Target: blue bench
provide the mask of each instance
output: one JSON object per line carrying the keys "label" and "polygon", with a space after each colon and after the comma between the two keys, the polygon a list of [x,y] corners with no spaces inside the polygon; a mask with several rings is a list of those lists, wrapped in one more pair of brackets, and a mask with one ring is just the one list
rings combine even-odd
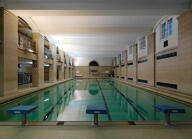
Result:
{"label": "blue bench", "polygon": [[165,115],[165,123],[163,124],[168,125],[171,123],[170,120],[170,114],[173,113],[185,113],[185,109],[174,106],[166,105],[158,105],[154,106],[154,108],[161,112],[163,112]]}
{"label": "blue bench", "polygon": [[98,125],[98,114],[107,114],[107,110],[105,106],[98,106],[88,105],[86,110],[86,114],[94,114],[94,125]]}
{"label": "blue bench", "polygon": [[17,106],[15,107],[7,110],[8,115],[9,114],[21,114],[22,116],[22,125],[25,125],[27,123],[27,119],[26,115],[35,110],[36,108],[37,110],[37,106]]}

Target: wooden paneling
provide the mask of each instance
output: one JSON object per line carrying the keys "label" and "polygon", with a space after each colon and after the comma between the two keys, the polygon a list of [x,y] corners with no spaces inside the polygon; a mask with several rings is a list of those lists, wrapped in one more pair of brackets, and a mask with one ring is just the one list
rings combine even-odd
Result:
{"label": "wooden paneling", "polygon": [[125,77],[126,73],[126,69],[124,65],[122,68],[121,66],[121,77]]}
{"label": "wooden paneling", "polygon": [[18,56],[18,57],[27,59],[36,60],[37,60],[37,54],[31,53],[29,52],[25,52],[25,51],[18,48],[17,50]]}
{"label": "wooden paneling", "polygon": [[155,35],[154,33],[150,35],[147,38],[148,42],[147,40],[148,50],[147,48],[148,52],[147,51],[148,55],[145,57],[138,59],[138,61],[142,60],[146,60],[147,58],[147,61],[142,63],[139,63],[138,66],[138,71],[137,75],[138,79],[147,80],[149,85],[154,86],[154,63],[155,65],[154,61],[155,45]]}
{"label": "wooden paneling", "polygon": [[[19,57],[33,60],[32,75],[33,81],[32,83],[34,87],[39,86],[43,86],[44,84],[44,75],[48,77],[48,73],[50,82],[56,82],[56,77],[57,73],[56,68],[57,68],[56,55],[56,48],[57,47],[52,44],[50,44],[50,48],[52,49],[53,60],[48,61],[44,59],[44,38],[41,34],[37,33],[32,33],[32,39],[34,43],[35,41],[36,47],[36,53],[31,53],[23,51],[25,50],[18,49],[18,18],[10,12],[4,9],[5,8],[0,8],[0,96],[10,95],[12,93],[16,93],[18,89],[17,78],[17,73],[18,59]],[[72,68],[66,67],[65,75],[66,79],[71,77],[72,75]],[[64,65],[62,62],[60,65],[61,69],[59,73],[60,73],[59,80],[63,80],[64,78]],[[44,73],[44,63],[46,63],[51,64],[49,70],[49,72]],[[63,52],[61,49],[61,61],[63,61]],[[68,55],[67,57],[67,62],[68,60]]]}
{"label": "wooden paneling", "polygon": [[65,75],[64,76],[66,80],[68,77],[68,67],[64,67],[64,73]]}
{"label": "wooden paneling", "polygon": [[136,69],[135,65],[132,65],[128,66],[127,78],[133,78],[135,81],[136,77]]}
{"label": "wooden paneling", "polygon": [[192,95],[192,9],[188,11],[179,16],[178,21],[178,28],[179,32],[178,37],[179,41],[178,54],[178,60],[177,64],[178,64],[177,70],[179,74],[178,79],[178,90],[182,92],[188,93]]}
{"label": "wooden paneling", "polygon": [[17,32],[17,24],[18,22],[16,16],[13,15],[13,14],[2,8],[1,9],[1,19],[0,23],[1,28],[0,35],[1,33],[0,41],[1,39],[0,49],[1,61],[0,63],[2,64],[0,68],[1,68],[0,74],[3,74],[3,76],[1,76],[1,82],[0,86],[1,90],[0,96],[3,96],[8,95],[15,92],[17,89],[17,67],[18,63],[17,54],[17,45],[18,41]]}
{"label": "wooden paneling", "polygon": [[52,51],[53,60],[52,61],[52,66],[51,64],[49,73],[50,81],[51,82],[56,82],[56,76],[57,72],[56,67],[57,69],[56,65],[57,67],[56,62],[57,64],[56,59],[56,47],[52,44],[50,44]]}
{"label": "wooden paneling", "polygon": [[[178,85],[177,91],[190,94],[192,95],[192,85],[192,43],[192,9],[179,16],[178,21],[178,45],[166,50],[155,54],[155,58],[154,57],[154,49],[155,43],[154,34],[148,35],[148,56],[143,58],[137,59],[137,45],[134,46],[134,55],[133,60],[128,62],[133,62],[133,65],[127,66],[127,58],[125,58],[125,62],[124,67],[119,66],[114,69],[115,76],[130,78],[133,78],[133,82],[135,82],[139,79],[147,80],[149,84],[153,86],[154,82],[158,82],[169,83]],[[31,53],[28,54],[21,50],[17,49],[18,41],[18,24],[17,17],[0,7],[0,96],[8,95],[12,93],[17,91],[17,71],[18,57],[21,57],[29,59],[36,60],[33,69],[33,80],[34,86],[39,86],[43,85],[44,81],[44,63],[47,63],[44,59],[44,40],[43,36],[38,33],[33,33],[33,39],[36,43],[37,55]],[[56,56],[56,46],[51,45],[53,55],[53,59],[49,71],[49,77],[51,82],[56,82],[57,67]],[[72,68],[66,67],[64,70],[64,64],[60,63],[61,68],[59,80],[63,80],[65,75],[65,79],[70,78],[72,74]],[[91,77],[88,66],[81,66],[79,67],[74,67],[74,74],[78,74],[87,77]],[[113,67],[109,66],[102,66],[98,68],[99,72],[98,77],[102,77],[106,71],[111,71]],[[173,52],[177,52],[177,56],[172,57],[158,60],[157,61],[156,57],[165,54],[171,53]],[[147,62],[142,63],[138,64],[138,60],[142,60],[147,58]],[[115,62],[119,61],[120,64],[121,59],[117,58]],[[61,61],[63,61],[63,56],[61,51]],[[67,60],[67,64],[69,67],[68,60],[68,56],[66,56]],[[80,73],[76,73],[77,70]]]}
{"label": "wooden paneling", "polygon": [[[33,86],[42,86],[44,83],[44,38],[41,34],[37,33],[34,33],[32,34],[33,38],[33,42],[35,42],[36,46],[37,57],[36,66],[33,68],[35,68],[33,74],[33,76],[35,76],[36,78],[33,77],[33,82]],[[34,75],[35,73],[36,75]]]}
{"label": "wooden paneling", "polygon": [[[178,84],[178,73],[179,75],[177,68],[178,70],[178,63],[177,65],[178,60],[178,56],[175,57],[167,58],[159,60],[156,59],[156,82],[161,82],[174,84]],[[177,49],[176,49],[162,53],[164,54],[174,52],[176,51],[177,53]],[[158,54],[157,56],[159,56]]]}
{"label": "wooden paneling", "polygon": [[137,80],[137,45],[135,44],[133,48],[133,61],[128,61],[128,63],[133,62],[133,65],[131,65],[127,66],[127,78],[133,78],[133,82],[136,82]]}
{"label": "wooden paneling", "polygon": [[4,95],[3,91],[4,93],[4,72],[3,74],[4,70],[4,48],[3,44],[4,36],[4,10],[1,6],[0,8],[0,96],[3,96]]}
{"label": "wooden paneling", "polygon": [[44,63],[49,64],[53,64],[53,60],[51,59],[44,59]]}
{"label": "wooden paneling", "polygon": [[125,81],[127,78],[127,50],[125,50],[124,53],[124,63],[120,64],[125,66],[121,66],[120,70],[121,69],[120,75],[121,80],[122,78],[121,77],[124,77]]}
{"label": "wooden paneling", "polygon": [[119,63],[118,71],[119,75],[118,73],[119,79],[121,79],[121,55],[118,55],[118,59]]}
{"label": "wooden paneling", "polygon": [[66,67],[66,78],[67,80],[70,76],[69,75],[69,67]]}
{"label": "wooden paneling", "polygon": [[117,69],[118,68],[114,67],[114,77],[118,76],[117,75]]}
{"label": "wooden paneling", "polygon": [[116,67],[117,73],[117,75],[120,79],[120,67]]}
{"label": "wooden paneling", "polygon": [[49,82],[49,70],[50,70],[48,66],[45,66],[44,69],[44,81]]}
{"label": "wooden paneling", "polygon": [[128,71],[127,66],[127,50],[125,50],[125,60],[124,67],[125,65],[125,70],[124,75],[125,73],[124,77],[125,75],[125,80],[127,80],[127,75]]}
{"label": "wooden paneling", "polygon": [[60,81],[64,80],[64,70],[63,61],[64,63],[63,51],[61,50],[59,51],[62,63],[61,67],[60,68],[59,75],[59,79]]}
{"label": "wooden paneling", "polygon": [[[75,75],[80,75],[84,77],[93,77],[93,75],[89,74],[89,66],[76,66],[78,67],[74,67],[74,71]],[[98,75],[95,77],[103,77],[103,76],[107,70],[108,71],[111,72],[112,70],[112,66],[99,66],[98,69]]]}
{"label": "wooden paneling", "polygon": [[98,70],[99,70],[100,76],[103,76],[106,72],[111,73],[112,69],[112,66],[100,66]]}

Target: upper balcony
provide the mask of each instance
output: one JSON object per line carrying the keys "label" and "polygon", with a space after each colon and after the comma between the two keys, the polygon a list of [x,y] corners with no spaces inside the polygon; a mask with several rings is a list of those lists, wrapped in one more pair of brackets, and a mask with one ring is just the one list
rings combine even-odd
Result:
{"label": "upper balcony", "polygon": [[68,65],[67,64],[65,53],[63,53],[63,58],[64,66]]}
{"label": "upper balcony", "polygon": [[51,48],[48,40],[45,36],[44,41],[44,58],[50,60],[54,59],[53,58]]}
{"label": "upper balcony", "polygon": [[56,58],[57,62],[63,63],[61,59],[61,56],[58,54],[56,54]]}
{"label": "upper balcony", "polygon": [[47,59],[51,59],[52,60],[53,59],[52,52],[51,50],[45,47],[44,48],[44,58]]}
{"label": "upper balcony", "polygon": [[18,17],[18,48],[25,51],[26,52],[32,53],[36,53],[36,46],[34,42],[32,40],[32,30],[30,26],[20,17]]}
{"label": "upper balcony", "polygon": [[72,62],[70,57],[69,59],[69,64],[70,68],[72,66]]}

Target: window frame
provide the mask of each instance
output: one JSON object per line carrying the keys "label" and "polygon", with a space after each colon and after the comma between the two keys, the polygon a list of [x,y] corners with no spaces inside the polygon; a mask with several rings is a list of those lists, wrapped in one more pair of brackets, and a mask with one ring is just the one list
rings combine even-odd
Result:
{"label": "window frame", "polygon": [[173,35],[173,18],[170,18],[167,22],[167,31],[168,37],[172,35]]}
{"label": "window frame", "polygon": [[140,51],[145,50],[147,46],[146,45],[146,37],[145,36],[143,37],[138,41],[140,41],[140,45],[139,49]]}
{"label": "window frame", "polygon": [[125,60],[125,51],[122,51],[121,54],[121,64],[123,64]]}
{"label": "window frame", "polygon": [[174,31],[173,33],[173,18],[172,17],[170,18],[161,24],[161,35],[160,33],[161,39],[165,39],[173,35]]}
{"label": "window frame", "polygon": [[[130,46],[129,47],[129,51],[128,49],[129,53],[127,54],[132,55],[133,53],[133,45],[132,45]],[[130,50],[131,50],[131,51],[130,52]]]}
{"label": "window frame", "polygon": [[167,27],[166,29],[167,23],[165,22],[161,24],[161,39],[165,39],[167,37],[166,33],[167,35],[166,31],[167,33]]}

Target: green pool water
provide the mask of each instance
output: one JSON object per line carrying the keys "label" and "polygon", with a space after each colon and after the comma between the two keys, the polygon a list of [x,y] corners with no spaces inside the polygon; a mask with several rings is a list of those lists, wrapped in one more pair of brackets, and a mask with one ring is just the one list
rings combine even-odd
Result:
{"label": "green pool water", "polygon": [[0,121],[21,121],[21,115],[11,115],[6,113],[7,109],[20,105],[37,105],[38,109],[28,115],[27,118],[30,121],[92,121],[94,116],[86,114],[86,109],[87,105],[93,105],[106,106],[108,109],[108,114],[99,116],[99,121],[120,121],[143,120],[164,120],[164,114],[156,111],[153,106],[156,105],[170,105],[182,107],[186,109],[186,114],[175,114],[171,115],[171,120],[192,120],[192,107],[188,105],[173,100],[168,98],[157,95],[154,93],[127,85],[117,81],[112,80],[96,79],[75,79],[77,80],[72,80],[59,85],[54,86],[34,93],[18,99],[16,99],[7,103],[0,105]]}

